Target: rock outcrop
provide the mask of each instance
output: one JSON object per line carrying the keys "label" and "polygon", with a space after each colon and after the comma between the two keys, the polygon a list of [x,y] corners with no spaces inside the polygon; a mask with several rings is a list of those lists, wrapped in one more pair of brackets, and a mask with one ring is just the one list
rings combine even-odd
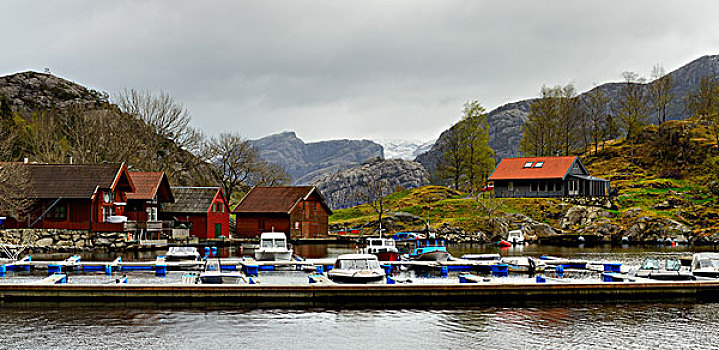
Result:
{"label": "rock outcrop", "polygon": [[253,146],[257,148],[262,158],[267,162],[276,164],[283,168],[291,177],[293,185],[306,185],[314,183],[321,177],[344,170],[357,165],[368,159],[377,157],[384,158],[383,147],[371,140],[335,140],[307,143],[298,138],[294,132],[283,132],[252,141]]}
{"label": "rock outcrop", "polygon": [[106,93],[92,90],[73,82],[49,74],[29,71],[0,77],[0,96],[6,97],[15,112],[28,115],[37,110],[58,109],[63,109],[73,105],[82,105],[88,107],[98,107],[102,104],[108,102],[108,97]]}
{"label": "rock outcrop", "polygon": [[428,175],[420,163],[397,159],[390,160],[374,159],[349,169],[324,177],[313,183],[324,195],[329,206],[334,209],[351,207],[363,203],[360,194],[364,192],[368,183],[375,181],[383,181],[386,188],[390,193],[397,189],[416,188],[429,184]]}

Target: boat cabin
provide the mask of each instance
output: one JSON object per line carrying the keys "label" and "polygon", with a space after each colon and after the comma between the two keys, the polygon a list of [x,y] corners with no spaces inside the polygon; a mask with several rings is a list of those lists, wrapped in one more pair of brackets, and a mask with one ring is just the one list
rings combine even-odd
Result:
{"label": "boat cabin", "polygon": [[287,239],[284,233],[280,232],[266,232],[262,234],[260,240],[260,248],[287,248]]}

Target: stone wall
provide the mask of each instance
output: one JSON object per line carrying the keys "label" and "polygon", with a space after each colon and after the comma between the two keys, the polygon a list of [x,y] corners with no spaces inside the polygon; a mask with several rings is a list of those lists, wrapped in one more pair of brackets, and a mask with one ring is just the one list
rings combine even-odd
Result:
{"label": "stone wall", "polygon": [[2,229],[0,232],[0,243],[18,245],[22,245],[33,251],[78,251],[101,250],[122,250],[127,248],[126,237],[126,232],[91,232],[84,230],[37,229]]}

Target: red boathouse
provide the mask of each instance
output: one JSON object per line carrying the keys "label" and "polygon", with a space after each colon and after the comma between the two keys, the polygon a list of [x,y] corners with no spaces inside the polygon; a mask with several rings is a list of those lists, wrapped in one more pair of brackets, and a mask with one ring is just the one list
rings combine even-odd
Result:
{"label": "red boathouse", "polygon": [[188,228],[190,236],[205,239],[229,237],[229,208],[223,191],[218,187],[171,187],[175,201],[172,203],[166,203],[160,213],[161,220],[170,220],[174,221],[174,228]]}

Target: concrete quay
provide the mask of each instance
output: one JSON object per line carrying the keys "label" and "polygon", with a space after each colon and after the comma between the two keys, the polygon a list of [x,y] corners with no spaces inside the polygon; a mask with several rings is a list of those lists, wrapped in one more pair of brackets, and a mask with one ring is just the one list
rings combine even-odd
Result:
{"label": "concrete quay", "polygon": [[258,307],[357,307],[362,308],[395,307],[489,305],[516,304],[539,302],[612,302],[635,301],[647,302],[658,301],[706,301],[719,299],[719,282],[703,281],[699,282],[631,282],[609,283],[604,282],[570,283],[518,283],[492,282],[472,284],[406,284],[384,285],[195,285],[93,284],[0,284],[0,303],[10,305],[14,303],[51,303],[55,304],[98,303],[127,303],[220,305]]}

